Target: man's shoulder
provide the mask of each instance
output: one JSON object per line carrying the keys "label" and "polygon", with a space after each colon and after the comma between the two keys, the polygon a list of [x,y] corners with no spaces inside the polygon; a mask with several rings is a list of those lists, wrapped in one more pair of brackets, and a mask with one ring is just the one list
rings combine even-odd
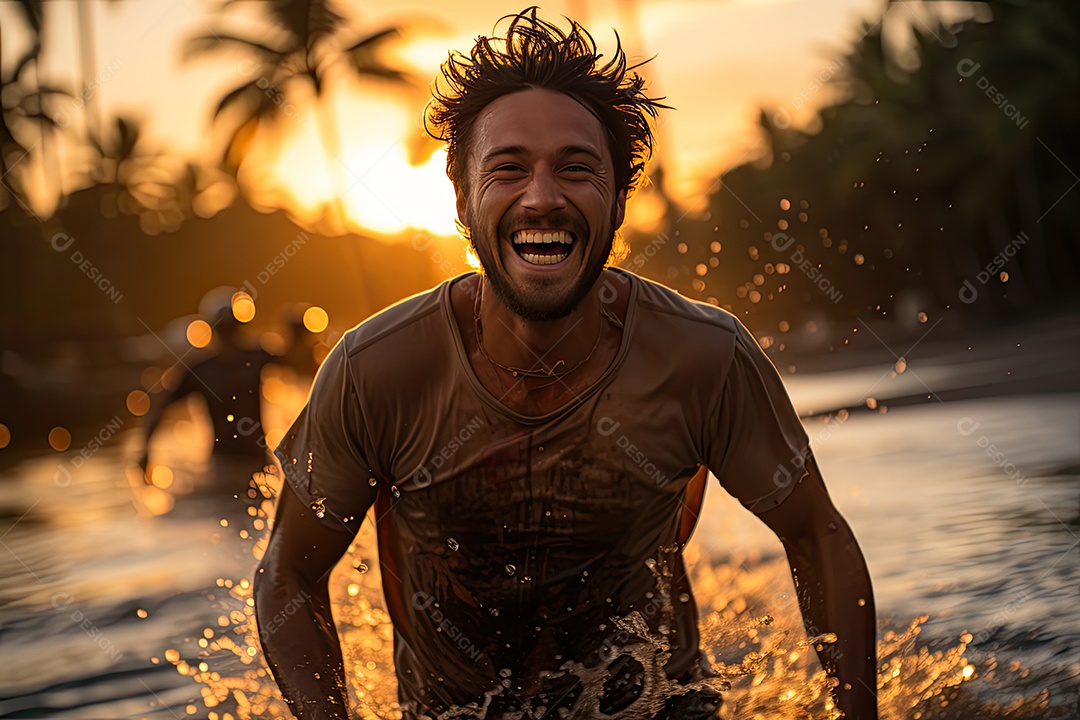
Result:
{"label": "man's shoulder", "polygon": [[627,272],[638,282],[639,290],[637,297],[637,305],[641,310],[645,310],[652,321],[667,325],[683,326],[690,331],[701,331],[711,327],[722,333],[734,336],[739,330],[741,323],[735,315],[720,307],[683,296],[677,291],[658,282]]}
{"label": "man's shoulder", "polygon": [[346,355],[353,356],[375,345],[400,342],[413,342],[416,338],[416,333],[422,333],[430,340],[431,323],[446,325],[441,316],[443,296],[448,291],[453,279],[449,279],[434,287],[401,300],[371,316],[344,334],[341,341]]}

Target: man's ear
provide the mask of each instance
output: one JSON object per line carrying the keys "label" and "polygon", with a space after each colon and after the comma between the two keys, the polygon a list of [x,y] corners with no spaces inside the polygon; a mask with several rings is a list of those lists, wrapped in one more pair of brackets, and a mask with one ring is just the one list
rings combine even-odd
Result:
{"label": "man's ear", "polygon": [[625,215],[625,207],[627,196],[627,190],[625,189],[619,191],[616,201],[617,207],[615,218],[615,222],[613,230],[618,230],[623,223]]}

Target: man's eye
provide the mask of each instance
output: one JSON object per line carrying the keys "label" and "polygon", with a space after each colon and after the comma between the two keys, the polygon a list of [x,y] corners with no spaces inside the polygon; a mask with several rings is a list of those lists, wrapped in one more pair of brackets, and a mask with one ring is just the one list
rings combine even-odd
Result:
{"label": "man's eye", "polygon": [[588,172],[592,172],[592,168],[586,165],[580,164],[573,164],[563,168],[567,171],[575,173]]}
{"label": "man's eye", "polygon": [[519,172],[523,170],[523,169],[520,165],[512,163],[505,163],[494,168],[494,172]]}

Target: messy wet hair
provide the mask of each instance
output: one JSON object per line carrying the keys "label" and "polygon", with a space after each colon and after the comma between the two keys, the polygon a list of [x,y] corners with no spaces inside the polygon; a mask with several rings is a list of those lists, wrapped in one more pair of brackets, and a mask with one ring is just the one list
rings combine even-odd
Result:
{"label": "messy wet hair", "polygon": [[450,54],[432,88],[432,98],[425,111],[424,127],[431,136],[447,143],[447,174],[457,188],[468,191],[466,160],[477,118],[485,107],[501,96],[535,87],[565,93],[589,110],[607,131],[616,189],[630,194],[643,183],[645,166],[652,154],[653,136],[647,117],[656,118],[658,108],[669,108],[644,94],[644,79],[632,71],[644,63],[629,67],[617,33],[615,53],[603,66],[593,38],[581,25],[568,18],[571,26],[569,33],[538,17],[536,5],[514,15],[505,16],[498,21],[510,20],[505,37],[478,37],[469,57],[457,51]]}

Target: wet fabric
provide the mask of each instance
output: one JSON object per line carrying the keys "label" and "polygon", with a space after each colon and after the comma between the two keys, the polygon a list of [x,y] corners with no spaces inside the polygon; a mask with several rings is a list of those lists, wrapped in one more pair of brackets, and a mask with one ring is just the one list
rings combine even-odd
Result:
{"label": "wet fabric", "polygon": [[520,698],[567,696],[588,670],[617,659],[625,646],[647,641],[613,621],[637,612],[649,635],[663,636],[670,654],[664,669],[670,678],[699,678],[705,664],[698,648],[697,611],[680,550],[697,517],[686,517],[690,482],[708,467],[726,490],[756,514],[786,499],[808,453],[808,438],[774,368],[745,327],[730,312],[684,298],[663,286],[618,269],[630,292],[622,344],[608,371],[588,390],[563,407],[542,417],[526,417],[506,408],[480,384],[470,366],[449,301],[452,280],[379,313],[343,336],[320,370],[307,405],[276,451],[292,489],[331,527],[353,534],[373,506],[385,598],[395,629],[395,662],[402,704],[434,716],[452,705],[479,704],[494,690]]}

